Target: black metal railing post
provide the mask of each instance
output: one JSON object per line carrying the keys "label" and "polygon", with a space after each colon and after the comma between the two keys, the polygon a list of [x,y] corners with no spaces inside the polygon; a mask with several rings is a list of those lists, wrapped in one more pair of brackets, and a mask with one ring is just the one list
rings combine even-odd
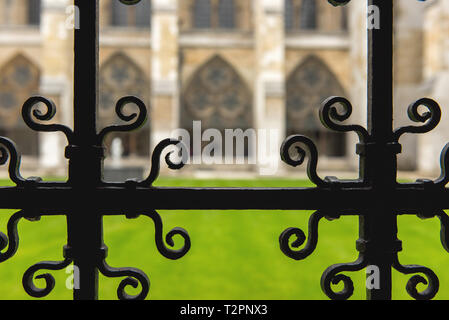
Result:
{"label": "black metal railing post", "polygon": [[368,0],[368,8],[378,8],[379,18],[379,25],[368,25],[368,123],[367,129],[371,137],[366,146],[366,154],[364,154],[366,164],[363,168],[365,177],[375,193],[372,204],[372,209],[368,210],[365,215],[360,215],[360,238],[358,244],[363,243],[364,252],[368,265],[376,266],[379,271],[379,287],[367,287],[367,299],[391,299],[391,271],[394,257],[397,247],[397,228],[396,216],[392,209],[388,199],[394,190],[396,179],[396,151],[398,146],[393,144],[393,0]]}
{"label": "black metal railing post", "polygon": [[[98,101],[98,65],[99,43],[99,0],[75,0],[75,5],[79,11],[79,28],[74,30],[74,121],[73,144],[68,146],[66,150],[66,155],[69,159],[69,180],[78,194],[80,199],[88,199],[88,194],[93,191],[101,183],[102,175],[103,148],[98,143],[96,121]],[[73,261],[77,286],[74,287],[74,300],[93,300],[98,298],[98,262],[101,257],[104,248],[103,237],[102,216],[96,211],[95,203],[85,202],[81,205],[74,203],[67,217],[68,241],[68,253]]]}

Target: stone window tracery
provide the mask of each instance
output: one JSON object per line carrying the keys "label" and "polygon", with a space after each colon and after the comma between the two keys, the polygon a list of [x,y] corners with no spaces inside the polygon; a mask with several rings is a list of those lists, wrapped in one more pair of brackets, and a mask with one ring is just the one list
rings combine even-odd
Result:
{"label": "stone window tracery", "polygon": [[40,73],[38,68],[29,60],[24,56],[19,54],[4,65],[0,71],[0,135],[7,136],[15,141],[18,147],[23,155],[38,155],[38,136],[30,129],[25,124],[22,119],[21,114],[22,105],[30,96],[38,94],[39,89]]}
{"label": "stone window tracery", "polygon": [[252,101],[250,92],[247,86],[237,73],[225,60],[218,56],[215,56],[204,65],[195,73],[186,90],[184,96],[184,115],[183,120],[185,124],[190,124],[194,120],[202,120],[204,127],[211,127],[220,129],[229,128],[247,128],[251,126],[251,115]]}
{"label": "stone window tracery", "polygon": [[345,96],[344,91],[338,80],[322,61],[316,57],[310,56],[303,61],[292,73],[287,80],[286,102],[287,108],[287,136],[293,134],[303,134],[311,138],[316,141],[320,154],[337,157],[345,155],[345,135],[341,133],[337,133],[330,131],[322,126],[319,119],[319,107],[324,100],[331,96]]}
{"label": "stone window tracery", "polygon": [[215,128],[223,133],[225,129],[241,129],[244,131],[252,127],[252,95],[250,90],[244,81],[231,65],[219,56],[215,56],[198,69],[189,82],[183,95],[181,115],[181,126],[189,131],[192,130],[193,121],[201,121],[202,129]]}
{"label": "stone window tracery", "polygon": [[[100,128],[115,124],[121,123],[115,112],[115,107],[118,100],[123,97],[131,95],[140,98],[146,105],[149,112],[150,105],[150,85],[141,69],[127,56],[121,53],[117,53],[104,62],[100,69],[100,88],[99,109],[98,113]],[[150,141],[150,131],[148,122],[145,126],[134,132],[128,133],[114,133],[107,136],[106,141],[106,145],[110,145],[114,137],[120,137],[124,147],[124,156],[145,156],[149,155]],[[131,114],[134,109],[137,111],[137,107],[131,104],[124,109],[127,114]]]}

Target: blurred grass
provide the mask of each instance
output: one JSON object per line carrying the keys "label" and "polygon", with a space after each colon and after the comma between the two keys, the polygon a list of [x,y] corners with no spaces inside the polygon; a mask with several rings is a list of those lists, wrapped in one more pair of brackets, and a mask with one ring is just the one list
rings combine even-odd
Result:
{"label": "blurred grass", "polygon": [[[123,217],[104,217],[104,240],[109,249],[108,264],[115,267],[137,267],[146,272],[151,282],[149,298],[154,300],[165,299],[272,299],[277,300],[328,299],[320,290],[320,276],[329,265],[356,260],[355,242],[358,237],[358,219],[354,217],[344,217],[332,222],[324,220],[320,223],[318,245],[316,251],[304,261],[295,261],[284,256],[279,249],[278,237],[287,227],[299,227],[307,233],[307,222],[311,211],[160,211],[164,224],[164,233],[177,226],[183,227],[189,232],[192,242],[192,248],[186,256],[176,261],[167,260],[157,252],[154,240],[154,226],[150,218],[142,217],[135,220],[128,220]],[[62,260],[62,248],[66,241],[66,223],[64,217],[43,217],[41,221],[31,222],[24,220],[19,223],[20,246],[16,255],[0,265],[0,299],[30,299],[23,290],[21,283],[22,275],[32,264],[45,260]],[[402,264],[422,264],[433,269],[440,278],[440,290],[436,299],[449,299],[449,255],[445,253],[439,241],[439,219],[421,220],[415,217],[398,217],[399,237],[403,242],[403,250],[399,257]],[[286,187],[311,186],[308,182],[287,179],[231,180],[204,180],[160,178],[157,184],[163,186],[222,187]],[[68,275],[62,270],[52,273],[56,280],[56,286],[47,299],[72,299],[72,293],[64,286]],[[116,290],[121,279],[111,279],[100,276],[99,299],[116,299]],[[410,299],[404,288],[409,277],[393,272],[393,299]],[[365,299],[364,281],[366,275],[362,271],[350,274],[355,285],[354,299]],[[0,216],[0,227],[5,233],[7,220],[13,211],[3,210]],[[178,236],[175,240],[177,247],[183,244]],[[35,284],[43,286],[44,282],[38,279]],[[138,292],[127,288],[130,294]]]}

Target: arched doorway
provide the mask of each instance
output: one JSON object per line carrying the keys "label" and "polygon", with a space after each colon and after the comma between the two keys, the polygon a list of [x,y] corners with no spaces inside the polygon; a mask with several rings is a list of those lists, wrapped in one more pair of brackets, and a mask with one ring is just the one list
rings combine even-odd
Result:
{"label": "arched doorway", "polygon": [[[149,110],[150,104],[150,87],[149,82],[142,71],[129,57],[122,53],[117,53],[104,62],[100,69],[100,80],[99,123],[99,128],[122,123],[115,113],[115,107],[118,100],[125,96],[135,96],[142,100]],[[112,133],[107,136],[105,143],[109,153],[112,140],[117,137],[121,139],[123,146],[123,156],[137,156],[141,157],[150,155],[150,126],[148,122],[141,128],[135,131],[127,133]],[[130,103],[126,112],[131,114],[133,108],[138,108]]]}
{"label": "arched doorway", "polygon": [[[203,131],[210,128],[216,129],[221,131],[223,138],[225,129],[240,129],[244,131],[253,127],[252,94],[246,83],[231,65],[219,55],[213,57],[197,70],[190,80],[183,94],[182,100],[181,117],[181,127],[192,133],[194,121],[201,121],[201,127]],[[247,157],[249,153],[248,141],[246,139],[244,149],[244,156]],[[190,145],[191,155],[193,149]]]}
{"label": "arched doorway", "polygon": [[327,98],[331,96],[345,96],[344,90],[336,77],[320,59],[314,56],[309,56],[291,73],[287,80],[287,97],[286,101],[287,115],[286,124],[287,132],[287,136],[294,134],[302,134],[307,136],[314,140],[317,145],[320,154],[332,157],[341,157],[345,156],[345,134],[330,131],[322,126],[319,117],[319,109],[322,102]]}
{"label": "arched doorway", "polygon": [[30,96],[37,95],[39,90],[40,72],[38,67],[22,54],[18,54],[4,65],[0,71],[0,135],[5,136],[13,140],[17,145],[20,152],[24,155],[37,157],[39,153],[39,147],[38,134],[26,126],[21,116],[22,105]]}

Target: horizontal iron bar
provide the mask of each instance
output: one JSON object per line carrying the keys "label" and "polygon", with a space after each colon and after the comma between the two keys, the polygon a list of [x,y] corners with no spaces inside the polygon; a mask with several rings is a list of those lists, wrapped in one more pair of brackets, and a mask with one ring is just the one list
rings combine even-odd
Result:
{"label": "horizontal iron bar", "polygon": [[412,186],[400,188],[384,193],[367,188],[330,189],[318,188],[164,188],[166,187],[128,189],[115,187],[101,187],[94,189],[78,190],[62,187],[39,187],[31,189],[12,187],[0,187],[0,209],[29,209],[35,211],[70,210],[79,209],[81,214],[85,212],[92,213],[92,209],[105,211],[110,210],[115,211],[120,210],[125,213],[134,210],[158,209],[164,210],[306,210],[353,211],[376,208],[380,205],[389,207],[393,210],[411,210],[415,211],[424,210],[449,209],[449,189],[425,189]]}

